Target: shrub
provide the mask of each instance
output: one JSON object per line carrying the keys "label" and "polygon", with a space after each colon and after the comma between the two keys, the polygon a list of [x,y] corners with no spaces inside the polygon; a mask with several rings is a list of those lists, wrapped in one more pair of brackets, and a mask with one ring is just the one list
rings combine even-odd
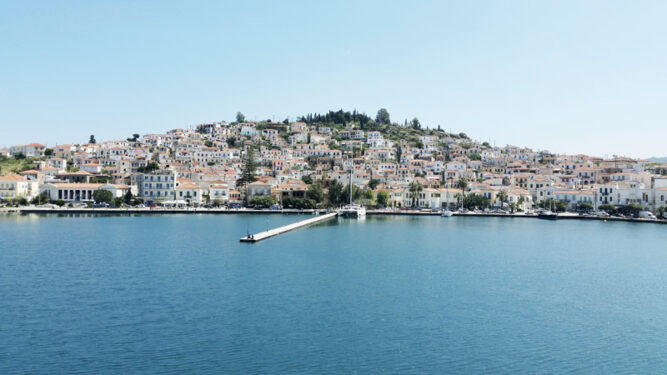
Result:
{"label": "shrub", "polygon": [[272,205],[276,204],[276,199],[272,196],[267,196],[269,195],[265,196],[258,196],[251,199],[250,204],[252,206],[258,208],[267,208],[271,206]]}

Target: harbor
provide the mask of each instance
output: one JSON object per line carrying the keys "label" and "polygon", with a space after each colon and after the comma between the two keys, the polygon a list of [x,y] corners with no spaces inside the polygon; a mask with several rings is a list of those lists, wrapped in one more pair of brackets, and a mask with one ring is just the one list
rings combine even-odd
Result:
{"label": "harbor", "polygon": [[[25,207],[23,208],[8,208],[0,209],[0,213],[11,214],[38,214],[61,215],[73,214],[110,215],[159,215],[182,214],[209,214],[216,215],[259,214],[278,215],[282,214],[291,215],[324,215],[330,212],[324,209],[284,209],[280,210],[258,209],[227,209],[205,208],[71,208],[63,207],[55,208]],[[655,220],[640,218],[619,217],[609,216],[581,215],[577,213],[568,212],[558,214],[557,219],[611,221],[643,223],[667,224],[667,220]],[[368,216],[441,216],[442,212],[438,210],[403,210],[369,209],[364,212]],[[453,212],[452,217],[488,217],[511,218],[539,218],[538,214],[531,214],[522,212],[508,213],[478,212]]]}

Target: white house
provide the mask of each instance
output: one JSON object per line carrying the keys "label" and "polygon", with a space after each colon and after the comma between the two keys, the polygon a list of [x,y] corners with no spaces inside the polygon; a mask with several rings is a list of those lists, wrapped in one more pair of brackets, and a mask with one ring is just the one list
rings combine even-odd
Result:
{"label": "white house", "polygon": [[35,180],[31,180],[23,176],[15,174],[7,174],[9,175],[0,176],[0,199],[7,200],[17,198],[22,198],[31,199],[38,194],[38,182]]}

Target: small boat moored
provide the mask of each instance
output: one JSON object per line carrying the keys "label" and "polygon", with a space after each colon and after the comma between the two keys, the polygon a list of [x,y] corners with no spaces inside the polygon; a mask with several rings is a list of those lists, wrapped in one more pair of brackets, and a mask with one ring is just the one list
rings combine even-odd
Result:
{"label": "small boat moored", "polygon": [[539,210],[538,213],[538,218],[543,219],[551,220],[555,220],[558,218],[558,214],[549,210]]}

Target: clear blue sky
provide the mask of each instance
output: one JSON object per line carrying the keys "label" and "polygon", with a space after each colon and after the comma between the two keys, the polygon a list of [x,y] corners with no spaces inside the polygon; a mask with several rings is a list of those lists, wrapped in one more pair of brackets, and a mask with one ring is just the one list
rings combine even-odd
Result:
{"label": "clear blue sky", "polygon": [[394,121],[417,116],[423,124],[442,127],[501,145],[508,143],[559,152],[586,153],[600,156],[616,154],[643,157],[667,154],[667,1],[408,1],[404,2],[372,1],[200,1],[0,1],[0,146],[34,141],[48,144],[85,142],[92,133],[100,140],[125,138],[133,133],[163,132],[174,127],[187,127],[203,122],[230,120],[240,110],[250,119],[283,118],[311,112],[354,108],[372,115],[381,107],[387,107]]}

